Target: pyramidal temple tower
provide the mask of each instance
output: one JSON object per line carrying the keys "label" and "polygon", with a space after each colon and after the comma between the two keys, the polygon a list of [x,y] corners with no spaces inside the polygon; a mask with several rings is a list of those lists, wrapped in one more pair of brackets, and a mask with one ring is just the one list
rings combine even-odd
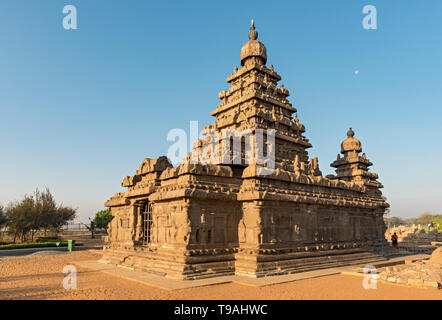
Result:
{"label": "pyramidal temple tower", "polygon": [[166,156],[153,159],[145,158],[134,175],[125,177],[121,185],[128,190],[116,194],[106,202],[114,218],[110,224],[101,262],[186,280],[232,274],[255,277],[292,273],[332,266],[355,264],[385,260],[385,227],[383,216],[388,205],[381,193],[382,184],[377,181],[378,176],[367,169],[373,164],[361,152],[361,144],[351,128],[341,147],[342,156],[331,164],[336,170],[336,174],[323,177],[316,158],[309,158],[307,150],[311,145],[304,135],[305,127],[299,121],[297,111],[288,100],[289,92],[280,82],[281,78],[272,65],[267,68],[267,49],[258,39],[258,34],[252,21],[247,41],[241,50],[240,64],[227,79],[229,90],[219,92],[220,103],[211,113],[216,119],[214,123],[204,128],[205,138],[196,140],[193,148],[178,166],[174,167]]}
{"label": "pyramidal temple tower", "polygon": [[311,147],[309,141],[302,135],[305,131],[305,127],[300,123],[298,117],[292,117],[297,111],[288,100],[289,92],[282,84],[278,86],[281,77],[274,69],[273,65],[266,67],[267,57],[267,49],[258,39],[258,35],[252,19],[251,28],[248,35],[249,41],[241,48],[241,69],[235,67],[233,74],[228,77],[227,81],[230,85],[230,90],[219,92],[220,103],[211,115],[217,117],[214,125],[217,130],[224,129],[248,129],[252,130],[259,129],[274,129],[276,133],[276,162],[280,165],[293,165],[294,160],[298,155],[299,161],[305,162],[309,159],[306,149]]}
{"label": "pyramidal temple tower", "polygon": [[379,189],[383,188],[383,185],[377,181],[378,177],[377,173],[369,172],[368,168],[373,165],[366,156],[366,154],[359,155],[362,150],[361,142],[356,138],[354,138],[354,132],[351,127],[347,133],[347,139],[344,140],[341,145],[342,158],[338,153],[337,159],[330,165],[336,169],[337,176],[326,176],[331,179],[336,179],[348,181],[355,181],[365,186],[368,192],[378,196],[382,195]]}

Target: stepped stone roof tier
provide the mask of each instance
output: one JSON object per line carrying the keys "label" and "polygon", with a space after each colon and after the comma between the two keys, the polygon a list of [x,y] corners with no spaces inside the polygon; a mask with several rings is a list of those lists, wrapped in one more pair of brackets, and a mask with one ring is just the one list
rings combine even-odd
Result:
{"label": "stepped stone roof tier", "polygon": [[337,159],[330,165],[336,168],[337,176],[330,175],[326,178],[332,179],[336,179],[359,182],[368,188],[368,193],[373,193],[379,196],[382,194],[379,189],[383,188],[382,184],[377,181],[378,177],[377,173],[369,172],[368,168],[373,165],[366,156],[366,154],[359,155],[362,150],[362,146],[360,141],[354,137],[354,132],[351,127],[347,133],[347,139],[344,140],[341,145],[341,153],[345,156],[341,157],[338,153]]}
{"label": "stepped stone roof tier", "polygon": [[[256,277],[303,271],[326,267],[386,260],[382,254],[388,246],[384,236],[386,228],[382,218],[388,205],[381,193],[377,174],[368,170],[372,164],[362,152],[361,142],[354,137],[354,132],[351,128],[341,146],[341,154],[330,166],[336,168],[336,175],[323,176],[316,158],[310,158],[307,151],[312,146],[305,136],[306,128],[300,121],[297,110],[288,99],[289,95],[273,65],[267,66],[267,49],[258,39],[258,33],[252,20],[249,35],[249,40],[241,49],[241,68],[234,67],[231,75],[226,78],[230,88],[219,93],[220,102],[212,112],[215,122],[203,129],[211,134],[194,142],[194,148],[175,168],[166,157],[144,160],[134,175],[125,177],[121,185],[128,190],[115,194],[106,204],[115,218],[110,223],[102,262],[155,273],[178,279],[192,279],[230,274],[234,274]],[[240,133],[240,152],[232,146],[233,136],[225,136],[226,131]],[[263,162],[259,156],[257,141],[262,143],[267,157]]]}

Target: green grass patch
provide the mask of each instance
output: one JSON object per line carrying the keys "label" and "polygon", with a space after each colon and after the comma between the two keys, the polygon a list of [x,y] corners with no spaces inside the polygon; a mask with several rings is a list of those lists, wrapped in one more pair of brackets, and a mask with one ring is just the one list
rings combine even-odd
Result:
{"label": "green grass patch", "polygon": [[[33,248],[37,248],[58,247],[67,247],[68,242],[66,241],[60,241],[58,246],[57,247],[57,242],[48,242],[28,243],[20,243],[16,244],[12,243],[6,244],[0,244],[0,250],[22,249]],[[77,243],[76,241],[75,246],[80,246],[84,245],[81,243]]]}

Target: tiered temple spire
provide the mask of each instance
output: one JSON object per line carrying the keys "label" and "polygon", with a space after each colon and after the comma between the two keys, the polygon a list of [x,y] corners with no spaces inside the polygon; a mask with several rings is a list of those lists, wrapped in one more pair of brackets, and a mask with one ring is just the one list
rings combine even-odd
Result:
{"label": "tiered temple spire", "polygon": [[248,129],[253,131],[257,129],[274,129],[276,133],[276,161],[277,167],[283,167],[292,166],[293,161],[298,154],[300,161],[308,165],[309,158],[306,149],[312,146],[304,136],[305,128],[299,121],[298,114],[294,120],[293,116],[297,111],[287,99],[289,92],[282,84],[278,87],[281,76],[275,71],[273,65],[267,68],[267,51],[265,45],[258,40],[258,33],[252,20],[251,26],[248,35],[249,41],[241,48],[241,69],[234,67],[234,73],[227,78],[230,88],[219,93],[220,103],[211,115],[216,117],[215,123],[209,128],[214,130],[231,129],[241,130]]}
{"label": "tiered temple spire", "polygon": [[381,183],[377,181],[378,177],[377,173],[369,172],[369,167],[373,165],[366,156],[365,153],[359,155],[362,150],[362,146],[360,141],[354,137],[354,132],[351,127],[347,133],[347,139],[344,140],[341,145],[341,150],[342,158],[338,153],[337,159],[330,165],[336,169],[336,176],[332,175],[327,176],[327,178],[358,182],[363,184],[369,189],[373,189],[374,192],[380,192],[378,189],[383,187]]}

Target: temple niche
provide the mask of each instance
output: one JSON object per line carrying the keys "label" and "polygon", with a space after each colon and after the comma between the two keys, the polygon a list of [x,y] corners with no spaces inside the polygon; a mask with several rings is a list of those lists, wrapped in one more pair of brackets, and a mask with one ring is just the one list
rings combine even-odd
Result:
{"label": "temple niche", "polygon": [[230,88],[219,93],[220,102],[211,115],[215,117],[215,122],[203,130],[211,134],[195,142],[194,148],[178,166],[174,167],[166,157],[144,160],[135,174],[124,178],[122,185],[127,191],[115,194],[106,204],[114,217],[109,227],[102,262],[157,274],[171,278],[187,280],[231,274],[255,277],[292,273],[328,267],[386,260],[383,254],[386,245],[383,215],[388,206],[380,190],[382,186],[376,174],[368,170],[372,164],[362,152],[361,142],[354,137],[354,132],[351,128],[341,146],[341,155],[330,165],[336,169],[336,175],[323,176],[316,158],[310,158],[307,150],[312,146],[305,136],[306,128],[300,121],[297,111],[288,100],[289,95],[273,65],[267,66],[267,48],[258,40],[258,34],[252,21],[248,41],[241,49],[240,64],[227,79]]}

